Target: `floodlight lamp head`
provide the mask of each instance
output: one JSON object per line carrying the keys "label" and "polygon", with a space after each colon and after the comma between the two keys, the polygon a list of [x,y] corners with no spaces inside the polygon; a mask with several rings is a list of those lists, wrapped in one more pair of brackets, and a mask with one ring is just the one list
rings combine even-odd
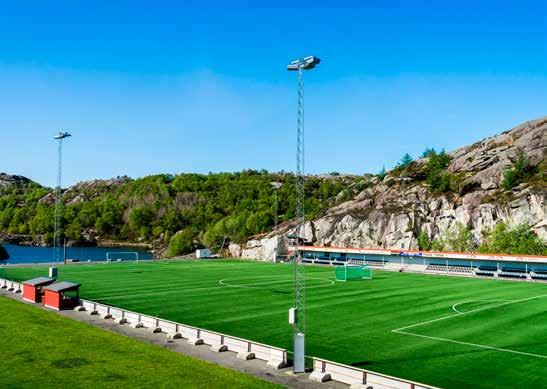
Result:
{"label": "floodlight lamp head", "polygon": [[67,132],[62,132],[62,131],[58,133],[59,134],[55,136],[54,139],[59,140],[61,140],[72,136],[71,134]]}
{"label": "floodlight lamp head", "polygon": [[307,57],[299,59],[293,61],[287,65],[287,70],[291,71],[295,71],[300,69],[307,70],[313,69],[313,68],[321,62],[319,58],[314,56],[307,56]]}

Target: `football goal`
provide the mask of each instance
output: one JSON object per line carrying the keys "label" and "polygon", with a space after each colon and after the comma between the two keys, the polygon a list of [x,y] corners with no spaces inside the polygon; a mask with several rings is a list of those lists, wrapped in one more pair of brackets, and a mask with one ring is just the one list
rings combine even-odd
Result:
{"label": "football goal", "polygon": [[133,260],[138,262],[139,260],[139,253],[137,252],[107,252],[106,254],[106,258],[107,262],[120,261],[128,261]]}
{"label": "football goal", "polygon": [[372,270],[369,266],[365,265],[358,265],[350,263],[346,263],[345,265],[341,266],[337,266],[335,269],[335,280],[338,281],[364,280],[368,280],[372,279]]}

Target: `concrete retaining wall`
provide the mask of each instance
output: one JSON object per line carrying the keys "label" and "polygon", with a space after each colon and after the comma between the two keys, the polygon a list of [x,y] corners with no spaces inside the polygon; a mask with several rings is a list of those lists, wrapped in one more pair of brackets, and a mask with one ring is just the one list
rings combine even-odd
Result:
{"label": "concrete retaining wall", "polygon": [[406,389],[436,389],[434,387],[382,374],[337,363],[323,359],[314,357],[313,360],[313,366],[314,374],[330,375],[330,379],[357,387],[361,386],[366,387],[371,386],[375,388]]}
{"label": "concrete retaining wall", "polygon": [[15,293],[21,293],[23,288],[23,284],[16,282],[0,278],[0,288],[2,289],[6,289]]}
{"label": "concrete retaining wall", "polygon": [[266,361],[271,365],[277,368],[283,367],[287,365],[287,350],[224,334],[195,327],[147,315],[134,312],[84,299],[80,299],[80,304],[86,311],[104,316],[110,315],[113,319],[120,320],[132,325],[138,325],[153,330],[164,332],[171,336],[175,336],[185,338],[194,341],[198,340],[202,343],[209,345],[218,349],[223,345],[222,349],[232,351],[242,355],[248,358],[252,357]]}

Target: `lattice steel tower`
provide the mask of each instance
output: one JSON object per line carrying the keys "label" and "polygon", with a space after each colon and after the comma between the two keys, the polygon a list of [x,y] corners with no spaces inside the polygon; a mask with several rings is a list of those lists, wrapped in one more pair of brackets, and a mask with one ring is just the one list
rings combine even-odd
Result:
{"label": "lattice steel tower", "polygon": [[300,373],[305,371],[305,298],[305,270],[302,264],[302,254],[299,248],[300,243],[300,239],[304,240],[305,236],[304,232],[305,216],[304,202],[305,198],[304,193],[304,155],[305,157],[304,119],[303,71],[313,69],[316,65],[320,63],[320,59],[313,56],[310,56],[292,61],[286,68],[290,71],[297,71],[298,86],[297,97],[297,117],[296,162],[295,187],[296,185],[296,206],[295,215],[296,219],[294,267],[294,305],[290,315],[290,321],[293,326],[293,335],[294,357],[293,372]]}
{"label": "lattice steel tower", "polygon": [[62,230],[61,232],[62,217],[61,185],[62,171],[62,144],[64,139],[69,137],[72,135],[67,132],[60,132],[53,138],[58,141],[58,150],[57,173],[57,180],[55,202],[55,214],[54,235],[54,239],[53,262],[58,263],[61,259],[62,250],[61,241]]}

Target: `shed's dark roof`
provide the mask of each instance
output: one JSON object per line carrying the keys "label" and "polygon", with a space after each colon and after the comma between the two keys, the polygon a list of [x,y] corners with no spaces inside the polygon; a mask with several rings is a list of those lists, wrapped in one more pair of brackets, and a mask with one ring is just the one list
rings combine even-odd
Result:
{"label": "shed's dark roof", "polygon": [[54,282],[56,280],[55,279],[47,277],[40,277],[25,281],[24,280],[23,284],[33,286],[38,286],[50,284]]}
{"label": "shed's dark roof", "polygon": [[67,291],[69,290],[76,289],[80,287],[80,284],[78,284],[66,281],[61,281],[63,282],[58,282],[47,286],[43,289],[58,292]]}

